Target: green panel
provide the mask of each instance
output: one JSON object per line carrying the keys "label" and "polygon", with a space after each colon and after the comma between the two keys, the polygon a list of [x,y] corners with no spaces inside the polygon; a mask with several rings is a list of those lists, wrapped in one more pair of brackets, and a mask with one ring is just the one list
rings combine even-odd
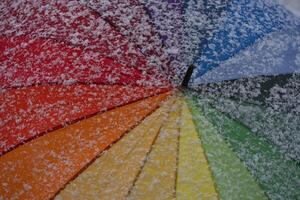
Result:
{"label": "green panel", "polygon": [[247,127],[254,133],[267,139],[271,143],[275,145],[279,148],[281,153],[288,157],[294,159],[299,165],[300,161],[300,136],[299,138],[300,122],[299,124],[300,117],[295,114],[276,111],[272,109],[258,105],[240,101],[240,102],[235,100],[223,98],[218,98],[216,99],[207,99],[212,106],[216,109],[227,114],[233,119],[239,121]]}
{"label": "green panel", "polygon": [[300,199],[300,168],[297,163],[284,157],[279,151],[277,147],[269,143],[262,137],[260,137],[252,132],[242,124],[233,120],[222,113],[217,111],[208,104],[195,96],[194,95],[193,99],[201,109],[205,117],[213,124],[216,129],[218,134],[224,138],[230,146],[230,147],[236,154],[246,165],[251,172],[257,179],[260,184],[267,194],[270,199],[295,200]]}
{"label": "green panel", "polygon": [[242,162],[236,157],[234,153],[227,144],[217,132],[217,129],[210,123],[199,109],[195,105],[191,98],[187,99],[190,109],[193,115],[195,123],[205,151],[210,166],[220,195],[220,198],[224,200],[243,200],[250,199],[252,200],[267,199],[264,193],[258,184],[251,175]]}

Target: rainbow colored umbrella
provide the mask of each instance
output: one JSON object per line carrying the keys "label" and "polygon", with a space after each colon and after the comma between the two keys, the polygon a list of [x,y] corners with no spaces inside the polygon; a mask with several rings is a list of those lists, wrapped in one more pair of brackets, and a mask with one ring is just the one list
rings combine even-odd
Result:
{"label": "rainbow colored umbrella", "polygon": [[246,1],[217,1],[123,0],[43,1],[23,0],[11,1],[5,0],[0,2],[0,71],[0,94],[0,199],[202,199],[300,199],[300,131],[299,115],[300,23],[297,7],[271,0]]}

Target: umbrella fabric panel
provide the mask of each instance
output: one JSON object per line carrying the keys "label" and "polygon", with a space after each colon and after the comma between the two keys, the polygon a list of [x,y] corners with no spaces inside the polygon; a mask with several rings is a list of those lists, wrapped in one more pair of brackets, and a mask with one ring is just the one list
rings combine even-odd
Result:
{"label": "umbrella fabric panel", "polygon": [[66,186],[55,199],[123,199],[126,197],[147,156],[159,132],[160,128],[168,115],[168,110],[173,103],[173,99],[171,99],[166,102],[157,110],[143,121],[135,128],[131,131],[104,153],[97,159],[73,181]]}
{"label": "umbrella fabric panel", "polygon": [[261,93],[254,101],[262,101],[265,106],[276,112],[289,113],[295,116],[297,116],[299,112],[299,98],[300,93],[298,92],[300,88],[300,73],[296,73],[294,74],[282,75],[270,77],[266,77],[266,81],[261,87]]}
{"label": "umbrella fabric panel", "polygon": [[102,50],[87,50],[83,47],[65,44],[65,42],[55,42],[48,39],[34,38],[22,36],[18,37],[0,37],[0,46],[1,50],[0,59],[1,66],[0,84],[2,88],[17,86],[25,86],[34,84],[57,83],[63,83],[68,84],[78,82],[104,84],[140,85],[160,85],[167,84],[167,82],[159,79],[155,74],[149,75],[141,70],[135,68],[122,65],[119,61],[103,55]]}
{"label": "umbrella fabric panel", "polygon": [[175,196],[177,162],[178,144],[179,129],[179,125],[181,106],[181,102],[178,100],[176,100],[175,104],[171,107],[169,117],[167,122],[163,125],[151,151],[142,170],[129,194],[128,199],[173,199]]}
{"label": "umbrella fabric panel", "polygon": [[218,133],[222,135],[230,145],[232,149],[242,161],[244,161],[248,168],[258,181],[266,192],[269,198],[274,199],[298,199],[300,196],[299,190],[300,170],[299,165],[291,160],[287,159],[282,155],[280,153],[276,147],[271,145],[263,139],[257,136],[241,124],[236,122],[225,116],[225,115],[214,110],[208,104],[202,104],[199,100],[198,102],[204,111],[206,117],[213,123],[216,128]]}
{"label": "umbrella fabric panel", "polygon": [[165,0],[161,1],[155,0],[139,0],[144,6],[151,19],[155,26],[162,40],[163,44],[167,47],[173,48],[175,49],[167,49],[167,52],[174,53],[180,50],[180,40],[182,35],[183,17],[182,13],[183,11],[183,1],[179,0],[180,1],[171,1]]}
{"label": "umbrella fabric panel", "polygon": [[251,46],[237,54],[233,57],[223,62],[217,67],[209,71],[205,74],[197,79],[194,84],[210,83],[233,79],[263,75],[274,75],[300,72],[300,47],[299,39],[300,37],[300,25],[295,25],[272,33],[258,40]]}
{"label": "umbrella fabric panel", "polygon": [[228,99],[219,99],[218,101],[214,100],[209,100],[209,103],[218,110],[227,114],[232,118],[235,119],[251,129],[252,132],[267,139],[270,143],[275,145],[279,148],[281,153],[287,157],[291,158],[295,160],[299,163],[300,161],[300,141],[299,134],[300,126],[299,122],[300,120],[299,116],[289,113],[275,112],[267,107],[265,107],[245,102],[240,102]]}
{"label": "umbrella fabric panel", "polygon": [[125,133],[135,126],[144,118],[156,109],[164,99],[165,100],[170,94],[163,94],[152,97],[103,113],[56,131],[52,132],[23,145],[8,153],[0,157],[0,182],[4,185],[0,189],[1,198],[4,199],[8,198],[13,199],[32,199],[36,198],[41,199],[51,198],[74,177],[88,164],[106,148],[121,137]]}
{"label": "umbrella fabric panel", "polygon": [[35,38],[47,38],[56,41],[61,41],[76,46],[80,46],[86,50],[93,50],[101,53],[105,57],[109,57],[115,60],[126,66],[137,67],[145,71],[150,70],[158,71],[157,66],[155,68],[151,67],[147,64],[147,60],[141,52],[135,48],[135,44],[131,42],[101,17],[97,12],[93,11],[78,1],[52,1],[43,2],[45,1],[19,0],[14,2],[5,0],[0,2],[0,7],[3,12],[0,16],[0,29],[2,36],[11,37],[26,35]]}
{"label": "umbrella fabric panel", "polygon": [[211,167],[212,173],[221,199],[238,199],[268,199],[263,191],[242,162],[238,158],[228,145],[224,139],[217,133],[218,130],[208,120],[195,104],[195,100],[192,99],[192,95],[187,98],[189,107],[193,115],[193,118],[195,123],[207,157],[209,163]]}
{"label": "umbrella fabric panel", "polygon": [[300,78],[299,74],[290,74],[288,75],[282,75],[266,77],[256,77],[207,84],[202,86],[202,89],[199,85],[197,92],[205,101],[211,102],[218,109],[223,112],[227,113],[232,117],[240,120],[255,133],[266,138],[271,143],[279,147],[281,152],[285,155],[299,162],[300,154],[299,143],[300,145],[300,138],[298,137],[300,128],[299,121],[299,100]]}
{"label": "umbrella fabric panel", "polygon": [[185,61],[188,65],[193,64],[198,57],[202,53],[204,45],[213,37],[214,32],[216,32],[223,23],[224,19],[224,15],[230,4],[232,0],[224,0],[220,1],[210,0],[184,0],[184,34],[183,45]]}
{"label": "umbrella fabric panel", "polygon": [[288,12],[275,2],[268,0],[251,1],[245,0],[233,0],[228,8],[226,12],[226,19],[222,24],[218,31],[214,35],[206,44],[203,48],[201,55],[196,59],[197,69],[194,76],[195,78],[201,76],[213,68],[217,67],[219,63],[228,59],[247,47],[251,45],[258,39],[271,32],[278,30],[292,22],[294,18],[290,16]]}
{"label": "umbrella fabric panel", "polygon": [[146,57],[149,64],[159,68],[164,69],[160,72],[165,72],[165,70],[168,70],[168,57],[163,48],[162,43],[157,32],[154,27],[152,22],[143,5],[137,0],[115,0],[105,1],[94,0],[90,1],[86,1],[86,4],[101,15],[101,17],[105,19],[116,28],[133,43],[136,48],[140,50]]}
{"label": "umbrella fabric panel", "polygon": [[235,80],[225,81],[215,83],[211,83],[197,86],[196,90],[202,97],[216,99],[228,98],[236,100],[243,102],[247,102],[258,105],[262,105],[267,107],[274,112],[290,113],[296,116],[298,112],[298,100],[297,96],[300,94],[297,91],[299,90],[300,74],[296,73],[297,74],[283,74],[275,76],[261,76],[248,78],[244,78]]}
{"label": "umbrella fabric panel", "polygon": [[63,126],[67,124],[113,108],[119,106],[144,98],[167,91],[167,89],[159,88],[151,88],[124,86],[112,85],[114,86],[96,85],[48,85],[42,86],[35,86],[22,88],[3,90],[0,96],[1,107],[0,116],[1,121],[0,132],[0,155],[15,147],[20,144],[40,135]]}
{"label": "umbrella fabric panel", "polygon": [[199,139],[192,117],[186,102],[183,102],[182,111],[179,142],[178,171],[177,177],[176,192],[176,199],[205,199],[209,200],[218,199],[218,195],[216,190],[208,162],[205,155],[201,142]]}
{"label": "umbrella fabric panel", "polygon": [[139,0],[144,6],[160,37],[164,46],[165,51],[170,59],[170,74],[171,78],[176,85],[180,84],[182,78],[183,78],[187,65],[184,61],[183,40],[183,27],[184,23],[183,19],[183,1],[181,0],[172,1],[168,0]]}

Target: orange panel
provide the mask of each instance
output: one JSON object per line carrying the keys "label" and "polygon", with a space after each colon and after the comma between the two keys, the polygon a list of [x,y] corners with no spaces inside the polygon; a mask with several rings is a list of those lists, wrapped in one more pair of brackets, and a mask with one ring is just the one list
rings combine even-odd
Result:
{"label": "orange panel", "polygon": [[107,147],[121,137],[124,133],[132,128],[159,106],[161,102],[169,96],[169,93],[152,97],[103,113],[50,133],[31,141],[0,157],[0,181],[1,185],[0,190],[0,199],[47,199],[52,197],[84,168],[88,164]]}
{"label": "orange panel", "polygon": [[127,86],[84,85],[49,85],[45,86],[37,86],[15,89],[10,89],[0,94],[0,102],[1,106],[0,115],[0,155],[19,144],[48,131],[60,127],[67,122],[71,122],[90,115],[134,101],[167,91],[166,89]]}

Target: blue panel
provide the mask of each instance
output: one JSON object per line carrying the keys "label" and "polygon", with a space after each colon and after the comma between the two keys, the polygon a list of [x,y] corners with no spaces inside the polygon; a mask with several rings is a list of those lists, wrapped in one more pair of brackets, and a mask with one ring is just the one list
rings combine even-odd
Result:
{"label": "blue panel", "polygon": [[202,50],[201,55],[196,61],[197,68],[193,77],[198,77],[204,74],[209,70],[218,66],[220,62],[224,61],[231,57],[240,51],[253,44],[258,39],[273,31],[278,30],[288,24],[289,13],[284,8],[273,1],[265,0],[233,0],[228,8],[226,15],[221,27],[205,45]]}
{"label": "blue panel", "polygon": [[212,33],[220,27],[220,20],[228,8],[228,6],[231,2],[231,0],[223,0],[219,1],[213,0],[185,0],[184,9],[184,17],[185,21],[184,28],[184,37],[185,47],[188,51],[185,51],[188,64],[192,64],[197,57],[199,53],[202,49],[204,44],[206,44],[208,40],[212,35]]}
{"label": "blue panel", "polygon": [[219,66],[214,68],[206,73],[202,76],[195,79],[193,84],[197,85],[198,84],[218,82],[226,80],[236,79],[264,75],[274,75],[294,73],[300,72],[300,40],[299,42],[300,34],[300,25],[295,25],[295,26],[286,28],[272,33],[256,41],[255,44],[244,50],[227,60],[219,64]]}

